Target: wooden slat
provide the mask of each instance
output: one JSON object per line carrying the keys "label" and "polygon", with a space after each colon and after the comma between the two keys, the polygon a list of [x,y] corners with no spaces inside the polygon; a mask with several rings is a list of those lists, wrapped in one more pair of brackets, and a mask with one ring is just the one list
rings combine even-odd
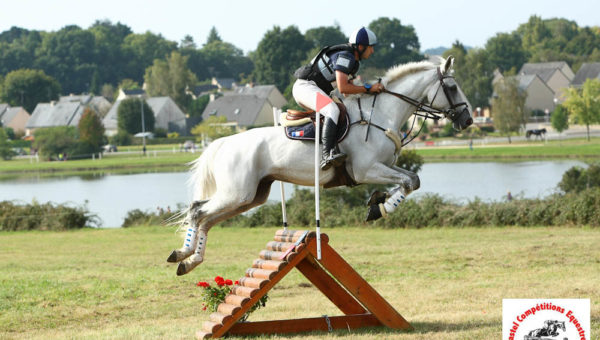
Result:
{"label": "wooden slat", "polygon": [[264,279],[271,279],[276,275],[277,271],[263,269],[249,268],[246,272],[246,276],[248,277]]}
{"label": "wooden slat", "polygon": [[[274,241],[283,242],[291,242],[293,243],[297,241],[306,231],[307,230],[287,230],[279,229],[281,230],[277,230],[275,234]],[[309,236],[311,233],[315,233],[313,232],[309,232]]]}
{"label": "wooden slat", "polygon": [[309,254],[308,248],[304,248],[300,253],[297,253],[293,260],[292,260],[278,272],[276,276],[271,280],[262,288],[238,311],[232,314],[232,319],[222,325],[224,326],[211,335],[216,338],[223,336],[246,312],[276,284],[284,277],[305,257]]}
{"label": "wooden slat", "polygon": [[209,321],[222,324],[226,322],[230,319],[231,319],[231,315],[229,314],[223,314],[216,312],[212,313],[211,313],[209,317]]}
{"label": "wooden slat", "polygon": [[231,294],[230,294],[225,297],[225,301],[224,302],[231,305],[240,306],[240,307],[245,303],[251,299],[248,297]]}
{"label": "wooden slat", "polygon": [[253,297],[259,292],[258,288],[247,287],[236,285],[237,286],[233,286],[231,293],[236,295],[248,297]]}
{"label": "wooden slat", "polygon": [[258,259],[253,262],[253,263],[252,267],[255,268],[272,270],[277,271],[281,270],[286,264],[286,262],[282,261],[268,260]]}
{"label": "wooden slat", "polygon": [[266,248],[267,250],[276,251],[280,251],[284,252],[288,250],[291,247],[295,245],[295,243],[289,242],[285,242],[271,241],[267,243]]}
{"label": "wooden slat", "polygon": [[213,333],[218,329],[222,327],[222,324],[213,322],[211,321],[204,321],[203,326],[203,330],[207,333]]}
{"label": "wooden slat", "polygon": [[274,251],[267,250],[263,250],[259,253],[259,257],[262,259],[267,260],[280,260],[281,258],[284,254],[284,252]]}
{"label": "wooden slat", "polygon": [[217,308],[217,312],[221,313],[222,314],[230,314],[232,315],[239,311],[241,308],[240,306],[232,305],[224,303],[220,303]]}
{"label": "wooden slat", "polygon": [[[228,332],[229,335],[271,334],[299,333],[303,332],[320,331],[329,331],[326,317],[317,317],[315,318],[309,318],[286,320],[280,320],[236,323]],[[332,329],[353,329],[365,327],[381,326],[381,323],[372,314],[362,314],[358,315],[334,316],[328,318]]]}
{"label": "wooden slat", "polygon": [[[326,242],[322,242],[321,248],[322,256],[320,263],[334,277],[345,287],[347,291],[351,294],[384,325],[390,328],[397,329],[412,329],[412,326],[366,281]],[[312,255],[316,257],[316,244],[312,243],[308,247]]]}
{"label": "wooden slat", "polygon": [[367,312],[356,300],[353,296],[348,293],[343,287],[328,274],[323,269],[312,256],[307,256],[295,267],[316,287],[332,302],[345,314],[363,314]]}
{"label": "wooden slat", "polygon": [[262,288],[267,284],[269,280],[267,279],[253,278],[249,277],[246,277],[239,279],[239,284],[246,287],[255,288],[261,289]]}

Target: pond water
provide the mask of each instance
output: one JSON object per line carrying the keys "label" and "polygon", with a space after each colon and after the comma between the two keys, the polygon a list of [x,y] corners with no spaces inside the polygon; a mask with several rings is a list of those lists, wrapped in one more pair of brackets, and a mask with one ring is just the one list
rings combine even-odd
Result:
{"label": "pond water", "polygon": [[[120,227],[128,211],[135,209],[151,211],[161,208],[175,210],[178,204],[188,204],[192,194],[186,187],[188,172],[171,172],[169,173],[148,173],[127,175],[106,173],[101,175],[56,177],[27,177],[0,182],[0,200],[14,200],[29,203],[33,200],[40,202],[69,203],[76,205],[87,204],[88,209],[101,218],[103,227]],[[425,164],[419,174],[421,181],[421,188],[409,197],[418,197],[427,193],[436,193],[463,203],[472,200],[476,197],[488,201],[504,200],[509,190],[514,197],[533,198],[546,196],[553,193],[564,172],[573,166],[587,167],[584,162],[570,161],[539,161],[503,163],[499,162],[437,163]],[[281,201],[279,182],[275,182],[268,200]],[[290,199],[295,186],[285,183],[285,198]]]}

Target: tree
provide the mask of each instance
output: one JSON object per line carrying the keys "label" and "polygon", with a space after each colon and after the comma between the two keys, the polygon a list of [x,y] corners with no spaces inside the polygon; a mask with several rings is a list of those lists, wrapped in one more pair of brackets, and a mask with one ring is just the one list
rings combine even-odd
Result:
{"label": "tree", "polygon": [[465,95],[474,107],[487,107],[492,93],[493,66],[489,60],[487,51],[483,49],[471,49],[467,52],[463,45],[457,40],[450,49],[444,52],[445,58],[451,55],[455,58],[454,69],[454,74],[462,89]]}
{"label": "tree", "polygon": [[191,131],[192,134],[198,136],[203,140],[215,140],[215,139],[233,134],[234,132],[232,128],[223,124],[227,122],[227,118],[224,116],[210,116],[200,124],[196,125]]}
{"label": "tree", "polygon": [[388,68],[400,64],[409,62],[422,60],[423,56],[419,53],[420,45],[418,38],[412,25],[404,26],[397,18],[391,19],[382,17],[370,23],[368,27],[376,34],[378,42],[375,53],[365,62],[367,66],[373,66],[379,68]]}
{"label": "tree", "polygon": [[131,134],[142,132],[142,106],[143,104],[144,122],[144,128],[146,132],[152,131],[154,130],[155,120],[154,113],[150,106],[144,100],[136,98],[129,98],[121,101],[117,113],[117,123],[119,131],[124,131]]}
{"label": "tree", "polygon": [[554,129],[558,132],[560,133],[565,130],[569,128],[568,119],[568,112],[562,105],[558,105],[554,110],[552,113],[551,118],[551,124]]}
{"label": "tree", "polygon": [[204,47],[200,51],[205,65],[208,69],[208,73],[209,77],[228,77],[240,80],[242,74],[247,75],[251,73],[254,67],[252,62],[249,57],[244,56],[243,51],[232,44],[218,40],[214,40],[202,46]]}
{"label": "tree", "polygon": [[96,153],[100,151],[102,146],[105,129],[100,118],[94,111],[89,108],[86,108],[80,120],[78,125],[79,137],[80,142],[86,144],[89,148],[92,153]]}
{"label": "tree", "polygon": [[346,43],[348,39],[342,31],[339,25],[333,26],[323,26],[307,30],[304,36],[307,41],[313,46],[311,47],[320,49],[326,46],[328,46]]}
{"label": "tree", "polygon": [[61,91],[61,87],[57,81],[40,70],[21,69],[8,73],[5,77],[1,95],[2,99],[13,106],[22,106],[29,112],[33,112],[36,106],[40,102],[47,102],[58,99],[58,96]]}
{"label": "tree", "polygon": [[518,132],[524,122],[526,111],[524,106],[527,94],[519,89],[517,78],[511,77],[499,81],[494,84],[494,90],[497,96],[492,99],[492,109],[495,128],[501,132],[507,135],[509,143],[511,143],[510,133]]}
{"label": "tree", "polygon": [[71,126],[61,126],[55,127],[37,129],[34,133],[35,140],[33,144],[34,146],[43,157],[49,159],[60,154],[68,154],[76,146],[77,140],[77,131],[75,127]]}
{"label": "tree", "polygon": [[10,160],[15,154],[11,147],[11,144],[8,139],[8,136],[3,128],[0,128],[0,157],[4,160]]}
{"label": "tree", "polygon": [[521,38],[517,33],[499,33],[494,37],[490,38],[486,43],[485,48],[488,53],[489,61],[491,64],[499,68],[501,72],[513,70],[516,72],[527,60],[527,56],[525,51],[523,48]]}
{"label": "tree", "polygon": [[580,90],[572,87],[567,90],[565,102],[563,104],[572,116],[575,122],[581,124],[585,124],[587,129],[587,140],[590,141],[589,125],[596,123],[600,123],[600,80],[596,79],[587,79]]}
{"label": "tree", "polygon": [[177,43],[167,40],[159,34],[159,36],[150,32],[142,34],[129,34],[124,40],[122,45],[124,58],[128,61],[126,67],[122,72],[121,77],[133,79],[140,82],[144,76],[146,68],[152,65],[155,59],[164,59],[173,51],[177,49]]}
{"label": "tree", "polygon": [[213,26],[210,31],[206,42],[206,45],[210,44],[214,42],[222,42],[222,40],[218,33],[218,32],[214,26]]}
{"label": "tree", "polygon": [[293,73],[302,63],[307,58],[307,53],[312,47],[310,41],[309,43],[295,26],[290,26],[282,30],[278,25],[264,35],[256,50],[251,56],[255,66],[253,73],[253,78],[260,84],[275,84],[280,91],[284,92],[287,86],[291,83]]}
{"label": "tree", "polygon": [[193,87],[197,82],[196,76],[187,68],[187,58],[176,52],[172,52],[168,59],[165,61],[159,59],[155,60],[152,66],[147,69],[144,78],[147,86],[146,91],[150,96],[170,96],[180,107],[184,108],[188,106],[191,98],[184,90],[188,87]]}

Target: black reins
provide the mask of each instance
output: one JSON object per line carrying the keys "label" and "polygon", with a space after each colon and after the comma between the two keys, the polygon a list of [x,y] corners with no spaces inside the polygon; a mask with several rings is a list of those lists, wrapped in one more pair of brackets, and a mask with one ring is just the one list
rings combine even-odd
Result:
{"label": "black reins", "polygon": [[[423,101],[419,101],[415,99],[402,94],[385,89],[381,92],[392,95],[416,107],[412,115],[425,118],[422,123],[420,128],[416,135],[412,136],[409,140],[405,142],[406,138],[408,138],[413,129],[415,121],[414,119],[410,129],[402,139],[402,146],[406,145],[419,135],[423,128],[427,119],[431,119],[437,121],[444,118],[450,118],[452,121],[458,112],[455,108],[463,106],[468,107],[467,102],[453,103],[449,87],[445,84],[444,79],[450,78],[454,79],[454,76],[442,74],[440,67],[437,67],[437,71],[439,82],[439,86],[431,102],[433,103],[439,92],[441,87],[450,105],[450,108],[444,110],[436,108],[428,104]],[[372,126],[384,132],[386,131],[386,129],[376,124],[372,123],[370,117],[368,122],[364,117],[360,99],[358,97],[358,105],[361,119],[350,124],[351,126],[357,124]],[[377,94],[375,95],[373,101],[373,107],[374,107]],[[368,139],[368,129],[365,141]],[[371,111],[371,116],[373,115],[373,111]]]}

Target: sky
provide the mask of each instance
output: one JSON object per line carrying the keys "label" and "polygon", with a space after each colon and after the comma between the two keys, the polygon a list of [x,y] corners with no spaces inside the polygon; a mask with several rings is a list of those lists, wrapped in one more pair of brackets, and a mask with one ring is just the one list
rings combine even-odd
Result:
{"label": "sky", "polygon": [[223,41],[231,43],[247,52],[254,50],[266,32],[277,26],[284,28],[294,24],[303,33],[312,28],[338,24],[347,36],[355,29],[381,17],[396,18],[404,25],[413,25],[421,45],[421,50],[443,46],[449,47],[456,39],[470,47],[484,47],[486,41],[500,32],[511,32],[534,14],[546,19],[559,17],[575,21],[579,26],[600,26],[600,0],[496,0],[492,2],[481,0],[394,0],[366,1],[350,0],[342,1],[312,0],[295,1],[273,0],[160,0],[95,0],[0,0],[0,32],[15,26],[34,30],[55,31],[67,25],[77,25],[86,29],[97,20],[108,20],[128,25],[134,33],[154,32],[179,43],[185,35],[191,35],[199,48],[205,42],[211,28],[215,27]]}

